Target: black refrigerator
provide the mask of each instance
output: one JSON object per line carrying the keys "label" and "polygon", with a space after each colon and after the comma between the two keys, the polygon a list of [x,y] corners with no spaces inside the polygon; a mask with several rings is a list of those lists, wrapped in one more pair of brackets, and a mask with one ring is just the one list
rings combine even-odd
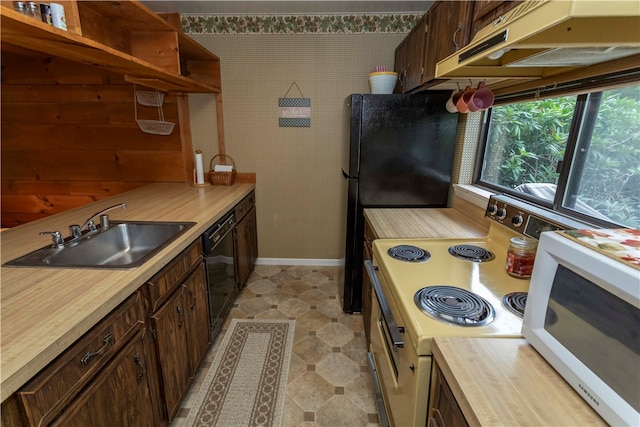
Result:
{"label": "black refrigerator", "polygon": [[458,114],[449,113],[444,107],[451,92],[430,91],[412,95],[372,95],[352,94],[345,99],[344,140],[342,159],[342,172],[347,188],[346,237],[343,310],[349,313],[362,312],[362,289],[364,222],[363,208],[446,207],[448,198],[458,119]]}

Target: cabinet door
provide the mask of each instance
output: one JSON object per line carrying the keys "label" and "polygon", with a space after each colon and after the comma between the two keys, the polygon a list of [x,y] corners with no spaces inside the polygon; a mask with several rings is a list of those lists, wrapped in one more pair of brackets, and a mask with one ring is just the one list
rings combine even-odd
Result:
{"label": "cabinet door", "polygon": [[394,93],[405,93],[407,66],[407,54],[408,36],[396,47],[394,57],[394,70],[398,75],[398,81],[395,88]]}
{"label": "cabinet door", "polygon": [[428,13],[426,13],[419,22],[396,49],[395,54],[394,70],[399,74],[399,90],[402,94],[408,92],[420,86],[424,70],[423,65],[423,56],[425,36],[428,20]]}
{"label": "cabinet door", "polygon": [[242,220],[236,224],[235,233],[236,260],[235,261],[237,282],[240,288],[243,287],[257,258],[257,242],[256,219],[256,209],[253,207]]}
{"label": "cabinet door", "polygon": [[432,371],[433,377],[432,384],[431,401],[429,408],[430,426],[447,427],[467,427],[468,425],[464,416],[439,367],[435,366]]}
{"label": "cabinet door", "polygon": [[427,27],[428,14],[425,14],[409,35],[407,46],[407,73],[406,78],[405,91],[411,91],[421,85],[424,71],[423,62],[423,55],[425,36],[425,30]]}
{"label": "cabinet door", "polygon": [[171,420],[179,408],[179,405],[191,377],[189,356],[187,344],[186,307],[183,287],[179,287],[161,308],[150,317],[155,333],[155,341],[160,368],[164,398],[167,409],[168,419]]}
{"label": "cabinet door", "polygon": [[430,15],[429,25],[427,31],[427,39],[425,44],[424,61],[425,72],[423,78],[424,83],[435,79],[435,69],[438,62],[454,53],[461,48],[468,44],[473,2],[469,1],[438,1],[429,9]]}
{"label": "cabinet door", "polygon": [[188,337],[189,353],[191,369],[191,376],[194,376],[201,361],[205,355],[211,341],[210,339],[209,312],[207,300],[207,285],[204,264],[201,264],[187,279],[184,284],[186,293],[186,319],[188,331]]}
{"label": "cabinet door", "polygon": [[472,40],[476,33],[507,12],[520,4],[523,0],[510,1],[494,0],[478,0],[474,2],[474,9],[471,29],[469,39]]}
{"label": "cabinet door", "polygon": [[149,370],[150,360],[145,343],[145,330],[138,333],[93,380],[91,383],[51,425],[58,426],[84,427],[89,426],[130,426],[151,427],[162,424],[154,420],[154,412],[152,404],[152,389]]}

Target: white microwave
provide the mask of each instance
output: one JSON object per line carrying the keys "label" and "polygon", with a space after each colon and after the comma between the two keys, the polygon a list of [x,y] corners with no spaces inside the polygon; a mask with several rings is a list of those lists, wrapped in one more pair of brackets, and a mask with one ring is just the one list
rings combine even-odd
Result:
{"label": "white microwave", "polygon": [[640,426],[640,270],[553,231],[541,234],[528,294],[522,330],[522,334],[529,342],[603,419],[612,425]]}

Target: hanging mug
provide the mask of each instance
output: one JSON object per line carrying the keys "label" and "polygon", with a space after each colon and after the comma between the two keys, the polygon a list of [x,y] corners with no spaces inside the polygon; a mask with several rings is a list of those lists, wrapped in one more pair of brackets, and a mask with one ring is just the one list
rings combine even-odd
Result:
{"label": "hanging mug", "polygon": [[489,89],[485,87],[484,82],[479,82],[477,90],[473,94],[470,99],[468,105],[469,111],[474,112],[486,110],[492,106],[494,102],[494,96],[493,92]]}
{"label": "hanging mug", "polygon": [[468,85],[456,103],[457,111],[461,113],[465,113],[469,112],[468,103],[474,92],[470,85]]}
{"label": "hanging mug", "polygon": [[456,104],[458,100],[462,95],[462,92],[453,90],[451,95],[447,101],[445,106],[448,112],[453,113],[457,113],[458,111]]}

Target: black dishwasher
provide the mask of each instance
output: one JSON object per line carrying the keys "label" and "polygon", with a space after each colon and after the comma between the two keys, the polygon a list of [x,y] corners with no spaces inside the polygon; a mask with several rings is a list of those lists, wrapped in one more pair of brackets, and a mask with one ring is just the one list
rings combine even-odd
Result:
{"label": "black dishwasher", "polygon": [[229,312],[238,293],[235,277],[233,229],[235,225],[235,217],[233,212],[210,227],[203,235],[203,244],[208,286],[210,314],[211,336],[214,340],[219,332],[226,317]]}

